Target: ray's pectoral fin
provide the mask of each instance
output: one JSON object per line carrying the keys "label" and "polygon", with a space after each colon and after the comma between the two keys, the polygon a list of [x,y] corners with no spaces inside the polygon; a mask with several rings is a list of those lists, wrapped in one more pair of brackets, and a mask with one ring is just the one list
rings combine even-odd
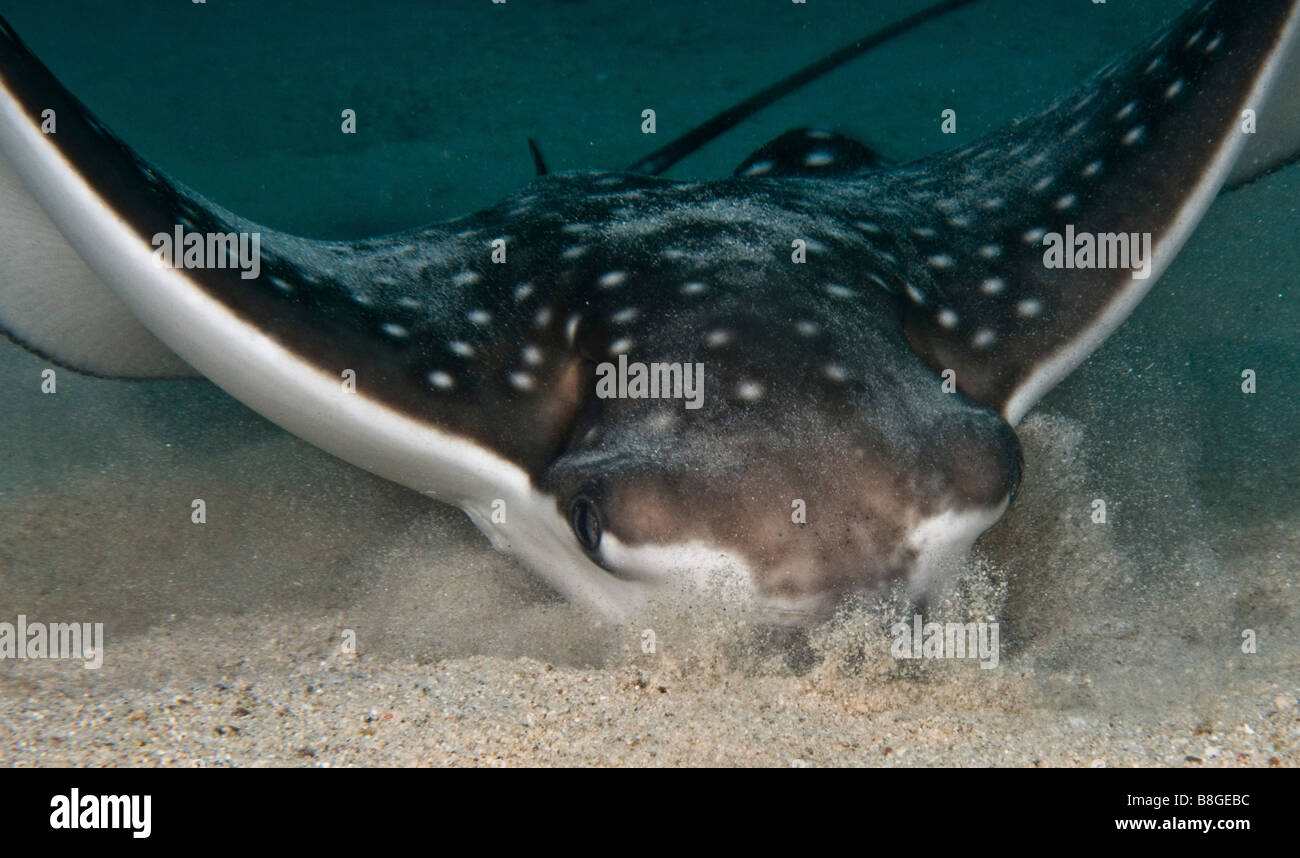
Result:
{"label": "ray's pectoral fin", "polygon": [[0,331],[18,344],[51,361],[86,374],[118,378],[194,378],[200,375],[138,322],[127,307],[89,267],[61,233],[4,157],[0,154]]}
{"label": "ray's pectoral fin", "polygon": [[1248,173],[1276,159],[1265,152],[1294,151],[1300,143],[1300,90],[1284,86],[1295,75],[1298,5],[1294,0],[1261,0],[1249,3],[1203,3],[1146,46],[1106,67],[1083,86],[1042,113],[974,146],[895,170],[901,199],[928,177],[940,177],[947,208],[938,224],[935,252],[924,254],[909,275],[919,286],[907,310],[906,333],[915,350],[936,370],[953,368],[960,390],[999,409],[1014,424],[1047,391],[1084,360],[1127,316],[1169,264],[1238,163],[1251,136],[1242,123],[1244,111],[1260,109],[1258,127],[1270,127],[1269,139],[1250,144],[1256,160],[1240,170]]}
{"label": "ray's pectoral fin", "polygon": [[1260,102],[1244,109],[1239,119],[1242,129],[1247,132],[1245,145],[1225,185],[1229,189],[1239,187],[1300,160],[1300,38],[1293,37],[1291,45],[1282,56],[1275,81]]}
{"label": "ray's pectoral fin", "polygon": [[[80,161],[92,172],[98,170],[115,192],[122,190],[122,175],[146,169],[145,165],[96,121],[80,102],[66,91],[26,48],[5,21],[0,18],[0,332],[18,344],[54,362],[86,374],[118,378],[195,378],[201,375],[150,331],[87,259],[77,242],[89,240],[81,227],[88,218],[118,216],[117,212],[85,210],[56,173],[71,161]],[[58,217],[49,202],[75,211],[75,218]]]}
{"label": "ray's pectoral fin", "polygon": [[[240,218],[171,179],[124,144],[67,91],[0,19],[0,327],[29,347],[78,369],[113,376],[150,377],[202,374],[248,406],[320,448],[398,483],[457,503],[476,495],[485,481],[512,488],[523,498],[527,473],[549,459],[568,436],[585,382],[581,362],[564,360],[558,309],[523,302],[535,287],[518,276],[529,263],[528,248],[510,249],[518,267],[491,264],[495,240],[504,233],[499,209],[403,234],[349,242],[315,241],[280,233]],[[47,112],[58,126],[44,129]]]}

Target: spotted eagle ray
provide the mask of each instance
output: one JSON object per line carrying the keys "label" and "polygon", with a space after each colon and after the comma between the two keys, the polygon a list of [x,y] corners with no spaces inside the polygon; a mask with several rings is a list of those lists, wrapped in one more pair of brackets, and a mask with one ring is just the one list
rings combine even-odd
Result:
{"label": "spotted eagle ray", "polygon": [[[794,131],[761,148],[730,179],[682,183],[628,171],[547,174],[494,207],[419,230],[354,242],[309,240],[263,228],[219,207],[145,162],[93,117],[0,22],[0,325],[13,340],[61,364],[96,375],[143,378],[204,376],[281,427],[354,464],[464,510],[497,547],[516,556],[568,596],[613,617],[626,617],[658,591],[722,579],[766,612],[795,620],[820,616],[843,596],[903,580],[917,593],[1008,509],[1021,475],[1015,423],[1117,328],[1173,259],[1220,189],[1289,163],[1300,149],[1300,0],[1200,2],[1154,39],[1111,63],[1043,111],[969,146],[899,166],[883,166],[865,146],[833,132]],[[694,410],[677,398],[597,395],[601,365],[703,366],[704,398]],[[1148,277],[1122,266],[1045,266],[1044,242],[1062,234],[1149,236]],[[239,264],[248,244],[214,244],[218,259],[161,254],[158,236],[257,236],[255,265]]]}

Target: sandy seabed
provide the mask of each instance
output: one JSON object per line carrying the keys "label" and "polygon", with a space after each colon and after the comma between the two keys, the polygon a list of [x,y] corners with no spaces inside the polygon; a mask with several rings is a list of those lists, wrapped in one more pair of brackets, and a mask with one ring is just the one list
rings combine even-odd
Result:
{"label": "sandy seabed", "polygon": [[[855,605],[799,640],[778,639],[709,600],[659,607],[631,627],[605,627],[547,592],[504,557],[492,553],[460,516],[339,464],[318,480],[348,494],[374,538],[402,548],[353,546],[351,556],[339,553],[357,522],[318,521],[344,531],[303,569],[285,544],[272,544],[281,562],[260,563],[245,540],[182,546],[171,540],[117,538],[123,515],[108,498],[82,502],[75,517],[61,519],[52,498],[40,498],[34,513],[5,498],[5,555],[36,528],[79,557],[78,543],[107,541],[106,551],[135,573],[129,586],[93,570],[11,582],[6,603],[53,620],[104,617],[109,628],[102,669],[61,661],[0,662],[0,761],[20,765],[627,765],[1083,765],[1290,766],[1300,761],[1300,709],[1292,557],[1273,551],[1231,559],[1232,576],[1213,552],[1171,569],[1149,570],[1117,546],[1113,529],[1092,524],[1082,490],[1081,428],[1065,416],[1037,415],[1025,423],[1027,485],[1011,516],[981,542],[975,558],[930,604],[927,619],[1000,620],[1003,647],[997,668],[983,671],[974,661],[895,661],[887,625],[909,615],[902,599]],[[240,570],[251,561],[262,576],[263,604],[231,609],[243,596],[233,584],[176,588],[182,570]],[[245,517],[271,517],[293,499],[280,493],[246,502]],[[164,606],[184,592],[187,611],[158,617],[130,606]],[[1254,629],[1260,651],[1241,653],[1237,628]],[[1294,551],[1295,522],[1278,526]],[[654,631],[655,653],[643,652],[646,629]],[[327,505],[306,513],[332,519]],[[160,527],[183,534],[189,523]],[[212,481],[222,468],[201,466]]]}

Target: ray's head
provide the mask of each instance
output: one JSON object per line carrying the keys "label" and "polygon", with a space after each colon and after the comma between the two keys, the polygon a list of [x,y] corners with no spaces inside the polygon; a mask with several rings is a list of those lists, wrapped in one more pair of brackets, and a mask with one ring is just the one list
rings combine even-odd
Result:
{"label": "ray's head", "polygon": [[[706,350],[683,362],[638,360],[635,353],[597,363],[590,396],[575,419],[570,441],[537,479],[578,554],[581,573],[644,592],[703,586],[739,591],[769,618],[797,622],[822,619],[846,594],[872,592],[899,578],[917,589],[1002,515],[1019,480],[1020,452],[1013,430],[997,414],[942,389],[942,381],[899,341],[886,352],[870,333],[853,332],[855,350],[836,360],[824,350],[836,341],[832,335],[818,348],[761,336],[745,344],[743,325],[737,325],[735,350]],[[642,396],[653,376],[658,376],[659,397]],[[690,382],[674,397],[676,375]]]}

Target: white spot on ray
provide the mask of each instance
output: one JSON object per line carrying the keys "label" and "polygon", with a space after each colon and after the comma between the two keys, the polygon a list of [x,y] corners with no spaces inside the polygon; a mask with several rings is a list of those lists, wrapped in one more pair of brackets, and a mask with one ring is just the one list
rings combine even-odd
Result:
{"label": "white spot on ray", "polygon": [[448,344],[450,351],[459,356],[466,358],[473,357],[475,352],[472,346],[465,342],[457,340],[458,341],[452,341]]}
{"label": "white spot on ray", "polygon": [[515,299],[518,303],[523,301],[533,294],[534,290],[534,285],[530,282],[526,282],[517,285],[514,294]]}
{"label": "white spot on ray", "polygon": [[455,384],[454,378],[449,374],[440,370],[430,372],[427,376],[427,379],[432,386],[440,390],[448,390],[453,388]]}
{"label": "white spot on ray", "polygon": [[543,361],[544,357],[542,352],[536,345],[528,344],[521,351],[521,357],[524,363],[533,366],[540,365]]}
{"label": "white spot on ray", "polygon": [[760,383],[752,381],[741,381],[736,388],[736,395],[741,399],[747,401],[756,401],[764,395],[765,389]]}
{"label": "white spot on ray", "polygon": [[708,333],[705,339],[706,345],[710,348],[717,348],[728,344],[732,338],[730,332],[719,329]]}
{"label": "white spot on ray", "polygon": [[599,278],[598,283],[601,288],[613,288],[621,285],[627,280],[627,272],[620,270],[616,270],[605,273]]}
{"label": "white spot on ray", "polygon": [[552,320],[553,316],[553,310],[549,307],[543,307],[538,310],[534,317],[534,325],[538,328],[544,328],[548,326]]}
{"label": "white spot on ray", "polygon": [[697,281],[690,281],[683,284],[680,290],[681,294],[686,295],[697,295],[703,293],[707,288],[703,282]]}
{"label": "white spot on ray", "polygon": [[639,309],[635,307],[628,307],[620,310],[610,316],[610,321],[615,324],[625,324],[634,320],[639,314]]}
{"label": "white spot on ray", "polygon": [[995,342],[996,336],[992,330],[987,328],[980,328],[974,335],[971,342],[973,346],[980,349],[987,348]]}
{"label": "white spot on ray", "polygon": [[984,280],[981,284],[981,291],[988,295],[995,295],[1001,293],[1004,289],[1006,284],[1002,278],[996,277],[992,277]]}
{"label": "white spot on ray", "polygon": [[381,325],[381,331],[386,335],[394,339],[405,339],[410,335],[406,328],[395,323],[385,323]]}
{"label": "white spot on ray", "polygon": [[492,320],[491,314],[485,310],[479,309],[474,309],[467,314],[468,319],[476,325],[485,326],[490,324]]}
{"label": "white spot on ray", "polygon": [[831,153],[818,151],[810,153],[805,159],[805,165],[809,167],[822,167],[830,165],[834,161],[834,157]]}
{"label": "white spot on ray", "polygon": [[1171,100],[1177,97],[1184,88],[1185,84],[1183,79],[1179,78],[1169,85],[1164,94],[1165,100]]}
{"label": "white spot on ray", "polygon": [[1074,207],[1077,202],[1077,196],[1074,194],[1067,194],[1058,198],[1054,205],[1057,210],[1063,211]]}
{"label": "white spot on ray", "polygon": [[580,257],[586,252],[588,248],[582,245],[575,245],[567,248],[562,252],[562,257],[569,260],[574,260]]}
{"label": "white spot on ray", "polygon": [[906,295],[916,304],[923,304],[925,299],[923,294],[911,283],[907,283],[905,286]]}
{"label": "white spot on ray", "polygon": [[581,318],[580,314],[572,314],[566,322],[565,331],[566,339],[569,345],[573,345]]}
{"label": "white spot on ray", "polygon": [[1126,146],[1132,146],[1139,142],[1145,137],[1146,131],[1144,126],[1139,125],[1134,127],[1127,132],[1121,140],[1121,143]]}
{"label": "white spot on ray", "polygon": [[838,284],[827,284],[824,289],[828,295],[838,298],[851,298],[855,296],[853,290]]}
{"label": "white spot on ray", "polygon": [[845,370],[837,364],[829,363],[824,366],[823,371],[827,378],[835,382],[843,382],[847,376]]}
{"label": "white spot on ray", "polygon": [[1030,318],[1038,315],[1042,309],[1042,303],[1036,299],[1028,298],[1017,303],[1016,308],[1017,313],[1023,317]]}
{"label": "white spot on ray", "polygon": [[633,341],[629,338],[624,337],[612,342],[609,347],[609,353],[614,356],[627,353],[633,347]]}
{"label": "white spot on ray", "polygon": [[1094,160],[1085,166],[1081,171],[1081,176],[1085,178],[1091,178],[1099,174],[1104,166],[1102,160]]}
{"label": "white spot on ray", "polygon": [[771,171],[775,165],[772,161],[766,160],[761,161],[757,161],[745,170],[745,175],[754,176],[763,175]]}
{"label": "white spot on ray", "polygon": [[476,272],[470,271],[461,271],[454,275],[452,279],[453,285],[459,287],[475,284],[482,280],[482,276]]}
{"label": "white spot on ray", "polygon": [[954,263],[953,257],[947,254],[937,254],[930,256],[927,260],[927,264],[936,269],[948,269],[953,267]]}
{"label": "white spot on ray", "polygon": [[944,308],[937,315],[936,319],[939,325],[947,329],[955,328],[959,320],[958,316],[952,309]]}
{"label": "white spot on ray", "polygon": [[1023,243],[1033,246],[1038,244],[1046,234],[1047,230],[1041,227],[1037,227],[1025,232],[1022,236]]}
{"label": "white spot on ray", "polygon": [[1125,104],[1115,115],[1114,119],[1117,121],[1123,121],[1130,117],[1137,109],[1139,105],[1138,101],[1132,100]]}
{"label": "white spot on ray", "polygon": [[510,383],[517,389],[523,391],[531,391],[535,386],[535,380],[529,373],[516,371],[509,374]]}
{"label": "white spot on ray", "polygon": [[978,251],[979,256],[985,259],[990,260],[999,258],[1002,254],[1002,247],[996,244],[987,244],[980,247]]}
{"label": "white spot on ray", "polygon": [[815,336],[820,330],[819,326],[813,322],[805,320],[800,320],[795,325],[796,331],[801,335],[807,337]]}

